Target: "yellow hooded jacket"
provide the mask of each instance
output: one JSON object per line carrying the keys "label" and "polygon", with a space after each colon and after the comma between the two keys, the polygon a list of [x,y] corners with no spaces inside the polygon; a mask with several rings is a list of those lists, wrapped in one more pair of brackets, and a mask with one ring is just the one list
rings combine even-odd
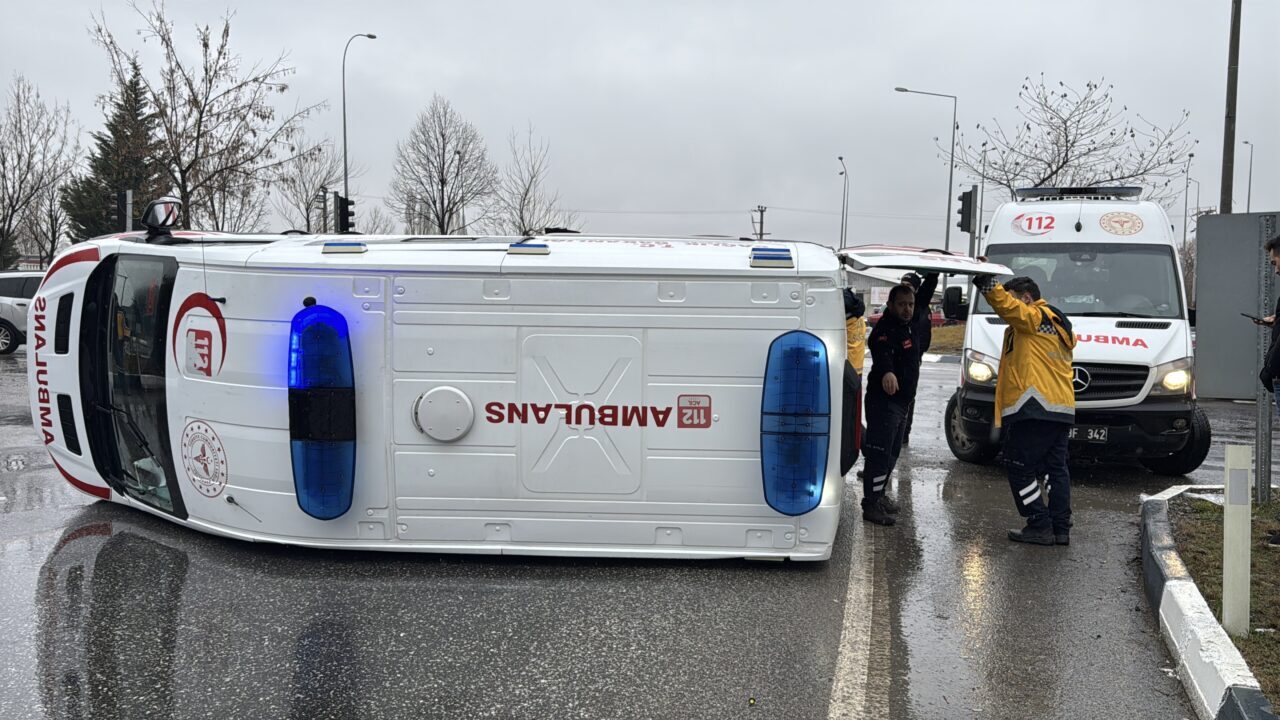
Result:
{"label": "yellow hooded jacket", "polygon": [[846,322],[847,344],[847,358],[856,373],[861,375],[865,358],[866,340],[866,322],[864,317],[859,316],[852,318],[847,318]]}
{"label": "yellow hooded jacket", "polygon": [[1030,305],[1023,303],[1007,291],[992,278],[984,278],[979,287],[997,315],[1008,323],[1004,336],[995,398],[996,410],[995,425],[1027,419],[1034,419],[1073,423],[1075,403],[1072,362],[1076,339],[1067,316],[1041,299]]}

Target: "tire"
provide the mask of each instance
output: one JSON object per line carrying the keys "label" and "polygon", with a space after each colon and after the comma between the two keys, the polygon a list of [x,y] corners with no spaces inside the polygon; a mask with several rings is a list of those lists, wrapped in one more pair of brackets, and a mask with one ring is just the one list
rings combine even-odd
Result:
{"label": "tire", "polygon": [[958,398],[958,393],[952,395],[947,405],[945,414],[946,438],[948,446],[955,457],[961,461],[977,464],[985,464],[994,458],[999,452],[999,445],[974,440],[966,434],[960,421]]}
{"label": "tire", "polygon": [[1195,470],[1203,463],[1210,449],[1211,441],[1211,430],[1208,417],[1199,406],[1194,408],[1191,424],[1191,434],[1185,446],[1175,454],[1166,457],[1142,459],[1141,463],[1155,474],[1166,476],[1180,476],[1188,474]]}
{"label": "tire", "polygon": [[21,343],[19,334],[15,328],[7,322],[0,321],[0,355],[5,355],[12,354]]}

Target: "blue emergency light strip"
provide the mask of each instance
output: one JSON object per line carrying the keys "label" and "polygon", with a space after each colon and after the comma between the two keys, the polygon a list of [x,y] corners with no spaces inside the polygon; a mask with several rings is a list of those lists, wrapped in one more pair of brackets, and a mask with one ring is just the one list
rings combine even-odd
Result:
{"label": "blue emergency light strip", "polygon": [[776,338],[769,348],[763,386],[761,412],[761,466],[766,502],[779,513],[794,516],[810,512],[820,503],[824,487],[830,443],[831,408],[828,354],[824,343],[816,336],[804,331],[792,331]]}
{"label": "blue emergency light strip", "polygon": [[348,325],[340,312],[324,305],[311,305],[298,312],[291,321],[288,369],[291,455],[296,497],[300,508],[310,516],[323,520],[335,519],[350,510],[354,491],[356,437],[354,375]]}
{"label": "blue emergency light strip", "polygon": [[357,241],[330,241],[323,244],[322,254],[363,253],[367,251],[367,247],[365,243]]}
{"label": "blue emergency light strip", "polygon": [[550,250],[548,245],[544,243],[522,242],[510,244],[507,253],[512,254],[545,255],[550,254]]}
{"label": "blue emergency light strip", "polygon": [[794,262],[790,249],[786,248],[760,247],[753,247],[751,251],[750,267],[773,267],[794,268]]}

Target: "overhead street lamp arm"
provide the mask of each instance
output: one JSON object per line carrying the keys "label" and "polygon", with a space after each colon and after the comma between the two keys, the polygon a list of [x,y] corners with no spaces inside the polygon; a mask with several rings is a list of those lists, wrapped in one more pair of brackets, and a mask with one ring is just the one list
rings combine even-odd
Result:
{"label": "overhead street lamp arm", "polygon": [[940,97],[949,98],[957,101],[957,96],[948,94],[930,92],[926,91],[913,90],[903,87],[894,87],[895,92],[918,94]]}
{"label": "overhead street lamp arm", "polygon": [[347,142],[346,100],[345,95],[345,67],[347,52],[352,41],[359,37],[371,39],[376,39],[377,35],[370,33],[356,33],[351,36],[345,44],[342,59],[342,70],[341,74],[342,88],[342,110],[343,132],[343,197],[350,198],[349,188]]}

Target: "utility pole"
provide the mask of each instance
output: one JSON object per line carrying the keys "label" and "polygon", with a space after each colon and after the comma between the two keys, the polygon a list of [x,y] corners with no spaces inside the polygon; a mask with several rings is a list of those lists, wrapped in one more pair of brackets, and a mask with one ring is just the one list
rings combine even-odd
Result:
{"label": "utility pole", "polygon": [[764,232],[764,215],[767,207],[762,205],[758,205],[756,210],[752,211],[753,215],[758,212],[759,216],[758,224],[753,216],[753,227],[758,241],[763,241],[764,237],[767,233]]}
{"label": "utility pole", "polygon": [[1222,165],[1221,195],[1219,213],[1230,214],[1232,210],[1234,163],[1237,88],[1242,0],[1232,0],[1232,7],[1227,75],[1226,108],[1224,123],[1224,139]]}

